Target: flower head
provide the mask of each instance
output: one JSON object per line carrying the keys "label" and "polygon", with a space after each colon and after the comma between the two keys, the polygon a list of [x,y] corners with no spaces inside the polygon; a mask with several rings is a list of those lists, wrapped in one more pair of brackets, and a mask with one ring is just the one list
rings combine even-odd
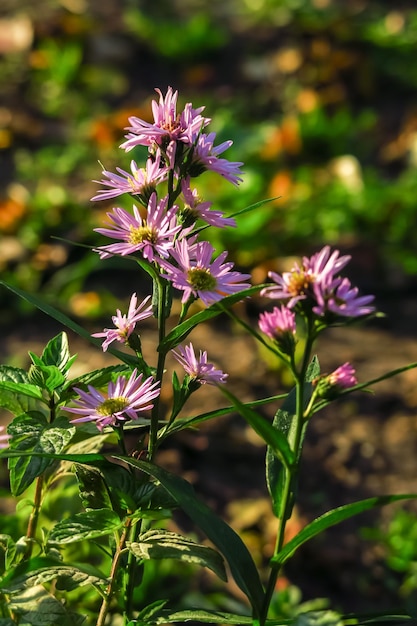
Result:
{"label": "flower head", "polygon": [[87,392],[75,387],[74,389],[79,395],[81,399],[75,400],[77,407],[63,407],[69,412],[81,415],[81,417],[71,420],[71,423],[95,422],[97,427],[101,431],[107,426],[115,427],[127,420],[138,420],[138,414],[153,408],[152,400],[160,395],[159,382],[155,382],[151,376],[142,382],[143,374],[137,375],[136,368],[128,379],[121,376],[114,382],[109,383],[106,396],[90,385]]}
{"label": "flower head", "polygon": [[170,251],[171,257],[177,262],[178,268],[165,260],[160,261],[161,267],[166,271],[162,275],[173,283],[174,287],[183,291],[182,303],[186,302],[192,297],[201,299],[207,306],[230,294],[236,293],[243,289],[250,287],[249,283],[241,282],[250,278],[250,275],[232,271],[233,263],[224,263],[228,252],[221,253],[213,262],[211,261],[214,250],[210,243],[205,241],[190,245],[185,238],[176,242],[175,247]]}
{"label": "flower head", "polygon": [[113,341],[117,341],[125,344],[135,328],[137,322],[152,316],[152,304],[145,308],[145,306],[152,296],[146,297],[137,307],[137,297],[135,292],[131,297],[127,315],[122,315],[121,311],[118,308],[115,316],[112,316],[112,320],[115,328],[111,329],[106,329],[102,332],[93,334],[92,337],[104,337],[105,339],[102,344],[104,353]]}
{"label": "flower head", "polygon": [[184,208],[179,210],[179,219],[183,221],[185,225],[194,224],[197,219],[200,219],[213,226],[217,227],[236,226],[236,221],[232,218],[223,217],[223,213],[221,211],[211,210],[211,202],[203,202],[199,197],[197,189],[191,189],[189,176],[181,181],[182,192],[184,199]]}
{"label": "flower head", "polygon": [[137,207],[133,206],[133,216],[124,209],[118,207],[114,208],[112,213],[106,214],[114,224],[114,228],[97,228],[96,231],[108,237],[119,239],[121,243],[116,243],[96,248],[101,258],[107,258],[112,255],[119,254],[123,256],[140,251],[144,258],[152,262],[156,256],[168,257],[168,251],[172,248],[175,235],[181,230],[181,226],[177,224],[176,217],[177,205],[166,211],[167,197],[163,198],[157,204],[157,198],[155,193],[150,197],[146,219],[143,220]]}
{"label": "flower head", "polygon": [[230,140],[216,146],[213,145],[216,135],[214,132],[207,134],[202,134],[198,137],[197,142],[193,151],[192,160],[189,172],[191,176],[197,176],[207,170],[209,170],[217,173],[233,184],[237,185],[242,181],[240,167],[244,164],[241,162],[233,162],[217,157],[234,143]]}
{"label": "flower head", "polygon": [[296,331],[295,313],[287,307],[281,306],[280,308],[274,307],[273,311],[261,313],[259,319],[259,329],[271,339],[276,341],[283,352],[290,354],[293,352],[295,344],[294,336]]}
{"label": "flower head", "polygon": [[344,317],[357,317],[371,313],[376,309],[370,305],[375,296],[366,296],[358,297],[358,288],[352,288],[349,280],[338,275],[339,271],[350,261],[350,256],[340,256],[338,249],[331,253],[330,246],[325,246],[321,251],[310,258],[304,257],[301,266],[295,264],[291,271],[285,272],[281,275],[270,271],[269,276],[276,283],[263,289],[260,295],[285,300],[287,307],[294,308],[298,306],[301,311],[311,310],[318,316],[323,316],[329,313]]}
{"label": "flower head", "polygon": [[[8,446],[8,442],[11,436],[5,433],[6,434],[0,434],[0,449],[3,449],[7,447]],[[0,426],[0,433],[5,430],[5,427],[4,426]]]}
{"label": "flower head", "polygon": [[139,145],[152,146],[156,144],[165,149],[172,140],[192,145],[201,131],[211,120],[200,116],[205,107],[194,109],[190,103],[186,104],[184,109],[180,114],[176,111],[178,95],[178,91],[174,91],[169,86],[165,98],[159,89],[155,89],[159,95],[159,103],[152,101],[152,108],[154,123],[149,123],[137,117],[129,117],[130,127],[126,128],[129,132],[126,136],[126,140],[120,147],[128,151]]}
{"label": "flower head", "polygon": [[107,187],[109,189],[101,189],[92,199],[92,201],[97,201],[110,199],[126,193],[138,195],[144,199],[146,204],[158,184],[167,179],[168,173],[168,168],[161,163],[161,156],[159,148],[154,157],[148,157],[145,168],[139,168],[133,159],[130,164],[131,174],[117,167],[117,174],[105,170],[101,171],[106,178],[100,181],[94,181]]}
{"label": "flower head", "polygon": [[352,387],[357,384],[357,380],[355,374],[355,370],[350,363],[346,362],[331,373],[326,379],[329,384],[343,389]]}
{"label": "flower head", "polygon": [[370,304],[374,299],[374,295],[359,296],[358,288],[352,287],[348,278],[338,278],[325,288],[320,288],[315,289],[317,304],[312,310],[319,316],[323,316],[328,313],[343,317],[358,317],[371,314],[375,311],[375,307]]}
{"label": "flower head", "polygon": [[195,353],[192,343],[184,348],[179,345],[177,351],[172,349],[172,352],[177,361],[182,365],[185,371],[190,378],[201,384],[208,384],[215,385],[221,383],[225,383],[228,375],[215,368],[215,366],[207,361],[207,351],[204,352],[200,350],[198,359]]}

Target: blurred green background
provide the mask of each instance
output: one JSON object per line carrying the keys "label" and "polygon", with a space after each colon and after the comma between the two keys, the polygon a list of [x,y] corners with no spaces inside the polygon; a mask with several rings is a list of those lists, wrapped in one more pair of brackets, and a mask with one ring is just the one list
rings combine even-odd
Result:
{"label": "blurred green background", "polygon": [[[180,107],[190,100],[195,107],[204,105],[220,141],[233,138],[234,146],[223,156],[244,163],[244,182],[238,189],[207,172],[197,183],[206,200],[215,200],[214,206],[229,213],[267,197],[282,197],[239,219],[239,229],[210,234],[216,246],[228,248],[240,268],[253,268],[255,281],[265,279],[266,271],[282,258],[311,252],[326,242],[354,252],[365,287],[382,285],[389,290],[408,283],[417,268],[416,244],[417,164],[417,75],[414,62],[417,38],[417,9],[414,1],[366,0],[141,0],[3,0],[0,11],[0,268],[1,278],[29,291],[41,292],[74,316],[93,316],[115,306],[111,296],[105,293],[99,258],[71,241],[91,246],[102,240],[92,230],[101,224],[112,203],[89,203],[98,186],[90,181],[101,178],[100,161],[107,170],[127,166],[132,156],[141,162],[141,155],[119,151],[129,114],[148,119],[155,86],[165,92],[168,85],[179,90]],[[0,294],[1,314],[4,321],[26,308],[2,290]],[[105,264],[106,285],[118,268],[116,259]]]}

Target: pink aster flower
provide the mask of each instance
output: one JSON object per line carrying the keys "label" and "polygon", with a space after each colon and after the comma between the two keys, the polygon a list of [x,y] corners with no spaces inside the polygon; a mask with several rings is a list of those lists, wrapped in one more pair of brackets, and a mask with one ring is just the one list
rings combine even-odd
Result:
{"label": "pink aster flower", "polygon": [[122,315],[120,310],[118,308],[115,316],[112,316],[112,320],[115,328],[111,329],[106,329],[102,332],[93,334],[92,337],[104,337],[105,339],[102,344],[102,348],[104,353],[113,341],[117,341],[125,344],[135,328],[137,322],[152,316],[152,304],[145,308],[145,306],[152,296],[146,297],[137,307],[137,297],[135,292],[131,297],[127,315]]}
{"label": "pink aster flower", "polygon": [[157,203],[156,192],[150,198],[148,206],[146,219],[143,220],[137,207],[133,206],[133,216],[121,207],[113,208],[113,213],[106,213],[115,226],[111,228],[97,228],[96,231],[108,237],[119,239],[120,243],[101,246],[96,249],[102,259],[117,254],[123,256],[140,251],[145,259],[152,262],[156,256],[169,257],[168,251],[172,248],[175,235],[181,230],[181,225],[177,224],[176,217],[177,205],[166,211],[167,201],[167,196]]}
{"label": "pink aster flower", "polygon": [[342,388],[349,388],[354,386],[358,383],[355,374],[355,370],[350,363],[346,362],[329,375],[325,379],[328,384]]}
{"label": "pink aster flower", "polygon": [[[5,433],[6,434],[0,434],[0,449],[2,449],[7,448],[8,444],[8,442],[11,436]],[[0,433],[5,430],[5,427],[4,426],[0,426]]]}
{"label": "pink aster flower", "polygon": [[165,148],[173,140],[189,144],[193,143],[201,131],[212,120],[200,116],[205,107],[194,109],[190,103],[186,104],[184,110],[177,114],[177,106],[178,92],[173,90],[169,86],[165,98],[159,89],[155,89],[159,96],[159,103],[152,101],[152,108],[154,123],[149,123],[137,117],[129,117],[130,127],[126,128],[129,132],[126,136],[126,140],[120,147],[128,151],[139,145],[151,146],[156,144]]}
{"label": "pink aster flower", "polygon": [[207,351],[200,351],[197,359],[192,343],[184,348],[179,345],[177,351],[172,349],[172,352],[177,361],[182,365],[187,375],[192,379],[202,384],[208,384],[215,385],[221,383],[225,383],[228,375],[215,368],[215,366],[207,361]]}
{"label": "pink aster flower", "polygon": [[276,283],[261,290],[263,296],[285,300],[287,307],[294,308],[302,301],[306,300],[306,306],[313,310],[316,315],[323,316],[328,312],[345,317],[357,317],[371,313],[376,309],[370,305],[375,296],[366,296],[358,297],[358,288],[352,288],[350,281],[337,275],[340,270],[344,268],[351,258],[350,256],[340,256],[340,252],[336,249],[332,254],[329,246],[325,246],[321,251],[310,258],[304,257],[301,266],[295,264],[291,271],[285,272],[281,275],[274,272],[267,274]]}
{"label": "pink aster flower", "polygon": [[142,196],[147,203],[151,194],[155,191],[155,188],[158,184],[167,179],[169,169],[161,164],[161,157],[160,150],[157,150],[155,157],[148,157],[145,168],[139,168],[134,160],[131,161],[131,174],[117,167],[117,174],[105,170],[101,171],[106,178],[100,181],[94,181],[110,189],[102,189],[90,200],[97,201],[110,199],[126,193]]}
{"label": "pink aster flower", "polygon": [[281,306],[280,308],[274,307],[273,311],[261,313],[259,319],[259,326],[262,332],[272,339],[279,339],[285,334],[295,334],[296,330],[295,313],[285,306]]}
{"label": "pink aster flower", "polygon": [[229,140],[217,146],[213,146],[216,135],[214,132],[207,134],[201,134],[198,138],[192,156],[192,160],[189,173],[193,176],[197,176],[208,170],[212,171],[217,173],[233,184],[237,185],[242,181],[240,167],[244,164],[241,162],[232,162],[218,156],[231,146],[233,142]]}
{"label": "pink aster flower", "polygon": [[88,393],[78,388],[74,388],[81,398],[75,401],[78,407],[63,407],[69,412],[81,415],[81,417],[71,420],[71,423],[95,422],[97,427],[101,431],[107,426],[115,427],[127,420],[138,420],[138,414],[151,409],[153,405],[152,401],[160,394],[159,384],[150,377],[142,382],[143,374],[137,375],[136,368],[128,379],[122,376],[118,377],[116,382],[110,382],[108,386],[107,395],[104,395],[92,386],[88,385]]}
{"label": "pink aster flower", "polygon": [[191,189],[190,184],[190,178],[188,177],[180,182],[184,199],[184,208],[179,211],[180,219],[186,224],[194,224],[197,219],[200,219],[213,226],[218,227],[225,227],[227,226],[236,227],[236,221],[232,218],[223,217],[223,213],[221,211],[211,210],[211,202],[203,202],[199,197],[197,189]]}
{"label": "pink aster flower", "polygon": [[159,265],[166,271],[162,275],[173,283],[174,287],[183,291],[182,303],[186,302],[192,297],[201,299],[207,306],[230,294],[236,293],[243,289],[250,287],[249,283],[241,282],[251,277],[232,270],[234,264],[230,262],[224,263],[228,252],[221,253],[213,262],[211,261],[214,249],[208,241],[199,242],[190,246],[185,238],[176,242],[175,247],[170,251],[171,257],[177,262],[178,268],[162,258]]}
{"label": "pink aster flower", "polygon": [[374,295],[360,296],[357,288],[351,286],[350,280],[346,278],[334,280],[327,288],[316,288],[315,293],[318,304],[312,309],[317,315],[322,316],[329,312],[342,317],[358,317],[370,314],[375,311],[375,307],[369,304],[374,300]]}

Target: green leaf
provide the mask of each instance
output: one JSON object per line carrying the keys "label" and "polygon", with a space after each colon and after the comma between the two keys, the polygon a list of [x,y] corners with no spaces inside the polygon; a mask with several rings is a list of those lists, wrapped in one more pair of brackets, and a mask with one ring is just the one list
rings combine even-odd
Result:
{"label": "green leaf", "polygon": [[[99,338],[92,337],[90,333],[63,313],[59,311],[49,304],[43,301],[33,294],[24,291],[3,281],[0,281],[0,285],[2,285],[37,308],[45,313],[50,317],[56,320],[80,336],[86,339],[91,343],[101,348],[102,342]],[[134,356],[116,349],[109,345],[107,352],[115,356],[121,361],[133,366],[134,367],[138,363]]]}
{"label": "green leaf", "polygon": [[294,553],[298,548],[310,539],[318,535],[328,528],[370,509],[392,503],[400,500],[417,498],[417,494],[401,494],[399,495],[383,496],[370,498],[341,506],[327,512],[309,524],[284,546],[280,552],[270,560],[273,564],[283,565]]}
{"label": "green leaf", "polygon": [[340,615],[336,612],[329,610],[324,611],[313,611],[301,614],[296,617],[294,621],[294,626],[343,626],[343,621]]}
{"label": "green leaf", "polygon": [[48,342],[41,356],[42,362],[46,365],[56,366],[62,374],[66,373],[76,357],[71,357],[69,349],[67,333],[62,332]]}
{"label": "green leaf", "polygon": [[157,479],[185,512],[204,533],[223,555],[229,564],[231,572],[237,584],[250,601],[255,615],[260,615],[264,594],[257,569],[247,548],[238,535],[221,519],[216,516],[205,504],[198,500],[191,485],[182,478],[148,462],[123,456],[115,455],[114,459],[119,459],[141,470]]}
{"label": "green leaf", "polygon": [[40,390],[30,385],[27,373],[23,369],[2,365],[0,368],[0,406],[15,415],[19,415],[37,407],[34,398],[37,400],[42,400],[42,394]]}
{"label": "green leaf", "polygon": [[71,439],[75,431],[75,427],[70,426],[65,418],[59,418],[51,425],[41,413],[33,411],[28,414],[15,418],[7,429],[12,436],[9,445],[10,451],[19,453],[9,458],[10,482],[12,494],[16,496],[21,495],[34,479],[41,475],[54,461],[50,459],[32,454],[29,456],[21,453],[43,453],[56,454],[60,453]]}
{"label": "green leaf", "polygon": [[129,366],[121,364],[110,366],[89,372],[69,381],[66,386],[68,388],[73,388],[74,386],[83,388],[83,387],[87,388],[90,385],[99,388],[103,387],[116,377],[116,375],[130,374],[132,370]]}
{"label": "green leaf", "polygon": [[77,626],[83,622],[83,617],[67,611],[64,605],[53,596],[41,585],[39,585],[23,590],[20,594],[15,594],[10,598],[9,606],[11,610],[21,617],[18,623],[27,623],[33,626],[55,626],[58,624],[61,626]]}
{"label": "green leaf", "polygon": [[[212,624],[253,625],[252,617],[244,615],[240,615],[219,611],[212,611],[200,609],[191,609],[187,610],[177,611],[162,610],[152,616],[148,623],[146,619],[141,620],[141,615],[139,615],[139,619],[131,621],[127,626],[134,626],[145,623],[153,624],[176,623],[182,623],[190,621],[198,623],[199,622]],[[285,620],[280,624],[289,624],[290,620]]]}
{"label": "green leaf", "polygon": [[[283,489],[286,478],[287,469],[271,447],[269,447],[266,456],[266,471],[267,485],[271,498],[273,510],[277,517],[290,517],[295,497],[296,484],[297,476],[295,472],[293,475],[292,496],[285,511],[280,509],[285,506],[282,500]],[[296,426],[296,390],[294,387],[288,395],[282,406],[277,412],[273,421],[273,428],[277,430],[289,442],[293,437]],[[304,407],[306,407],[311,397],[313,390],[312,381],[320,374],[320,367],[317,357],[314,356],[307,370],[303,391]],[[297,457],[293,462],[299,462]],[[301,443],[304,436],[303,432]]]}
{"label": "green leaf", "polygon": [[57,366],[51,365],[32,365],[29,370],[29,379],[31,383],[47,390],[51,394],[65,383],[66,379],[65,375],[61,372]]}
{"label": "green leaf", "polygon": [[259,292],[265,285],[257,285],[257,286],[246,289],[224,298],[220,301],[213,304],[206,309],[199,312],[175,327],[165,338],[158,347],[159,351],[165,353],[174,348],[183,340],[187,337],[190,332],[198,325],[217,316],[236,303]]}
{"label": "green leaf", "polygon": [[247,405],[240,402],[237,397],[232,394],[229,390],[222,386],[218,387],[223,393],[233,404],[235,408],[239,413],[250,425],[269,447],[273,454],[287,467],[291,467],[295,460],[294,454],[290,448],[287,439],[283,433],[272,425],[262,416]]}
{"label": "green leaf", "polygon": [[16,552],[16,545],[14,541],[11,536],[4,534],[0,534],[0,551],[4,553],[4,569],[2,566],[0,571],[9,570],[14,560]]}
{"label": "green leaf", "polygon": [[129,550],[139,559],[147,560],[152,559],[174,559],[206,567],[210,569],[222,580],[226,582],[227,578],[222,557],[218,552],[209,547],[196,543],[190,539],[175,533],[161,529],[155,529],[142,534],[138,538],[137,542],[133,542],[128,545]]}
{"label": "green leaf", "polygon": [[94,574],[86,569],[80,569],[81,566],[65,565],[60,562],[48,557],[36,557],[20,564],[9,572],[7,576],[2,580],[0,589],[2,593],[11,594],[28,587],[43,585],[51,580],[60,579],[57,584],[61,589],[63,585],[68,589],[89,584],[96,584],[104,582],[106,579],[95,570]]}
{"label": "green leaf", "polygon": [[112,505],[110,497],[102,476],[100,472],[97,468],[76,464],[75,469],[75,474],[78,482],[81,501],[83,508],[87,510],[104,509],[102,508],[110,509]]}
{"label": "green leaf", "polygon": [[109,509],[96,509],[86,512],[76,514],[56,524],[49,534],[48,543],[66,544],[78,542],[84,540],[108,535],[121,527],[123,523],[115,512]]}

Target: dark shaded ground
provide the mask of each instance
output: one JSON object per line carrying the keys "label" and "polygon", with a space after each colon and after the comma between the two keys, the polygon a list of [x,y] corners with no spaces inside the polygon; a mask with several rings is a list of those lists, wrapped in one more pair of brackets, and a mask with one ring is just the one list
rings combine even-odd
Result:
{"label": "dark shaded ground", "polygon": [[[416,492],[417,460],[417,370],[410,371],[376,385],[373,394],[357,393],[333,405],[314,417],[306,437],[297,510],[288,532],[296,532],[301,525],[331,508],[359,499],[382,494]],[[240,533],[259,560],[268,558],[273,548],[276,523],[270,511],[264,479],[264,446],[237,415],[211,421],[194,432],[183,432],[160,452],[159,462],[168,468],[182,473],[211,506],[226,516]],[[359,539],[358,528],[386,523],[394,511],[391,506],[360,517],[328,531],[325,536],[311,542],[298,552],[286,571],[289,581],[301,587],[305,598],[329,597],[334,607],[346,611],[373,611],[400,605],[395,589],[387,592],[387,580],[393,577],[383,564],[381,548]],[[359,381],[374,379],[386,372],[417,360],[417,334],[414,321],[417,313],[417,294],[412,290],[385,299],[381,296],[377,306],[389,316],[367,326],[332,330],[323,336],[316,349],[324,372],[330,372],[346,360],[355,364]],[[230,325],[228,319],[219,318],[215,325],[199,327],[191,337],[196,348],[209,348],[209,358],[229,374],[230,388],[244,400],[259,398],[284,390],[280,372],[272,372],[252,340]],[[5,330],[0,348],[1,361],[23,366],[28,348],[39,354],[47,340],[63,329],[39,313],[35,318],[13,330]],[[73,374],[110,364],[112,359],[69,332],[71,351],[79,355]],[[225,405],[219,391],[203,386],[190,400],[188,415]],[[154,345],[154,330],[142,332],[144,352],[151,355]],[[271,405],[263,413],[271,418],[277,407]],[[170,402],[168,390],[163,399]]]}

